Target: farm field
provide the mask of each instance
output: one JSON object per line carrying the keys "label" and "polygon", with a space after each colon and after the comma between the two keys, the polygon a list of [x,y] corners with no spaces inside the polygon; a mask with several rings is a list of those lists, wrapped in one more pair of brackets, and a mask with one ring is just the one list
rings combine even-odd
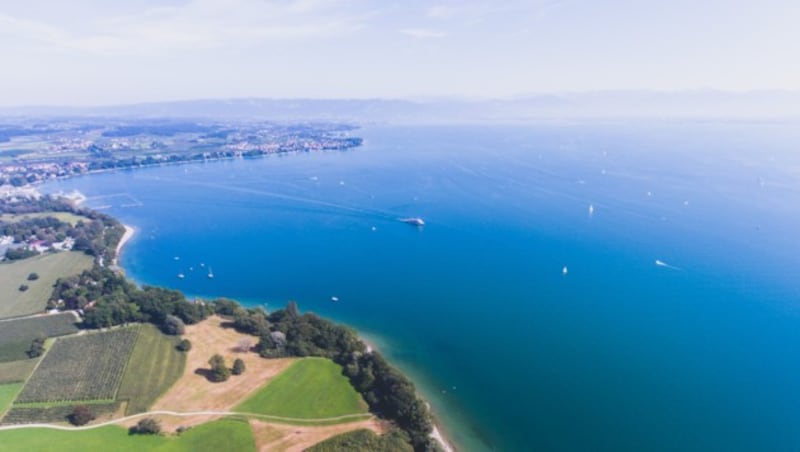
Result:
{"label": "farm field", "polygon": [[0,362],[0,384],[24,382],[32,373],[38,361],[38,357],[37,359],[30,359],[8,362]]}
{"label": "farm field", "polygon": [[75,316],[69,313],[60,314],[44,315],[30,318],[9,320],[0,322],[0,363],[28,359],[26,352],[34,339],[41,336],[50,337],[56,337],[75,333],[79,331],[75,323]]}
{"label": "farm field", "polygon": [[0,384],[0,418],[4,414],[6,410],[11,404],[21,388],[24,383],[12,383],[8,384]]}
{"label": "farm field", "polygon": [[136,435],[129,435],[126,429],[116,426],[109,426],[83,431],[63,431],[41,428],[0,431],[0,449],[9,452],[37,451],[44,452],[82,452],[90,450],[137,451],[181,452],[255,451],[255,443],[248,423],[243,421],[229,420],[220,420],[194,427],[177,437]]}
{"label": "farm field", "polygon": [[[53,286],[58,278],[78,274],[92,266],[93,258],[83,253],[71,251],[67,252],[49,253],[9,263],[0,263],[0,308],[0,318],[20,316],[42,312],[45,308],[53,290]],[[38,273],[39,279],[32,281],[27,281],[29,273]],[[28,285],[29,289],[23,292],[18,289],[23,284]]]}
{"label": "farm field", "polygon": [[180,338],[164,334],[151,324],[142,324],[140,328],[140,332],[122,379],[117,396],[117,400],[127,400],[126,416],[145,411],[180,378],[184,371],[186,360],[186,355],[175,348]]}
{"label": "farm field", "polygon": [[15,403],[79,401],[86,400],[110,400],[115,398],[127,362],[138,336],[139,326],[133,326],[104,332],[88,334],[57,340],[50,349],[23,389]]}
{"label": "farm field", "polygon": [[367,414],[367,405],[342,373],[341,367],[332,361],[324,358],[303,358],[292,365],[238,406],[234,411],[303,419],[321,419],[356,414]]}

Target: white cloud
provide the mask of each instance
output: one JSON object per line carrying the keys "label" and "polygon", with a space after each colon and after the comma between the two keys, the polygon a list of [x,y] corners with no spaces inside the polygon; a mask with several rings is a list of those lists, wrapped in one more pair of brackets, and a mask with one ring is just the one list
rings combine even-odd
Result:
{"label": "white cloud", "polygon": [[428,29],[416,28],[400,29],[399,31],[401,34],[417,39],[436,39],[445,37],[446,33],[442,31]]}
{"label": "white cloud", "polygon": [[151,8],[123,16],[83,18],[79,26],[66,19],[60,23],[48,23],[0,14],[0,36],[9,35],[19,42],[60,51],[81,52],[104,55],[147,54],[161,54],[174,50],[205,48],[241,47],[273,40],[291,40],[342,35],[361,29],[366,15],[354,9],[336,8],[342,1],[330,0],[302,0],[282,1],[238,0],[229,1],[209,0],[194,0],[181,6]]}

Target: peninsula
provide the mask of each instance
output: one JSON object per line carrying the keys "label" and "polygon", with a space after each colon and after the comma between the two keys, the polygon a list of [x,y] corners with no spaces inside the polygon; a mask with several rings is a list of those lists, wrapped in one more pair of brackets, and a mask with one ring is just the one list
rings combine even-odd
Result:
{"label": "peninsula", "polygon": [[379,352],[367,347],[354,331],[310,313],[302,313],[292,300],[282,309],[245,308],[230,299],[188,301],[180,291],[131,284],[114,263],[124,243],[134,231],[112,217],[80,207],[64,199],[45,196],[18,196],[0,199],[0,234],[8,245],[3,258],[0,284],[7,295],[0,303],[0,442],[12,450],[34,450],[56,442],[62,450],[81,450],[94,442],[147,450],[169,443],[197,450],[382,450],[452,450],[435,430],[428,405],[416,395],[415,386],[383,358]]}

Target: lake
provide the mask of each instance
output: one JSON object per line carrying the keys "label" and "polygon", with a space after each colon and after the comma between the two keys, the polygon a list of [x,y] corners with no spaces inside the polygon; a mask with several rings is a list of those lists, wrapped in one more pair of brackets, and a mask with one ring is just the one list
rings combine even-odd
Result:
{"label": "lake", "polygon": [[[610,122],[516,125],[410,126],[369,126],[357,131],[366,144],[348,152],[310,153],[163,167],[93,175],[46,184],[43,191],[79,190],[88,196],[87,206],[101,208],[138,230],[121,258],[128,275],[141,284],[168,286],[199,297],[225,296],[273,310],[295,299],[302,311],[313,311],[354,327],[411,376],[432,406],[446,433],[462,450],[793,450],[800,447],[800,239],[800,127],[792,123]],[[422,229],[397,221],[405,217],[423,217]]]}

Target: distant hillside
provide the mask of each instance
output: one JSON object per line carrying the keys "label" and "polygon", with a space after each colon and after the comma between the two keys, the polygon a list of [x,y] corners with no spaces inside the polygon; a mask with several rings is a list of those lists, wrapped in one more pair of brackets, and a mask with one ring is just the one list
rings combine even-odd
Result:
{"label": "distant hillside", "polygon": [[368,122],[443,122],[466,121],[510,121],[543,119],[614,118],[721,118],[734,119],[757,118],[800,118],[800,92],[786,91],[757,91],[737,93],[711,90],[674,92],[634,91],[608,91],[583,93],[539,94],[503,99],[436,99],[414,100],[380,99],[263,99],[196,100],[95,107],[36,107],[0,108],[0,116],[65,116],[227,118],[269,120],[324,120]]}

